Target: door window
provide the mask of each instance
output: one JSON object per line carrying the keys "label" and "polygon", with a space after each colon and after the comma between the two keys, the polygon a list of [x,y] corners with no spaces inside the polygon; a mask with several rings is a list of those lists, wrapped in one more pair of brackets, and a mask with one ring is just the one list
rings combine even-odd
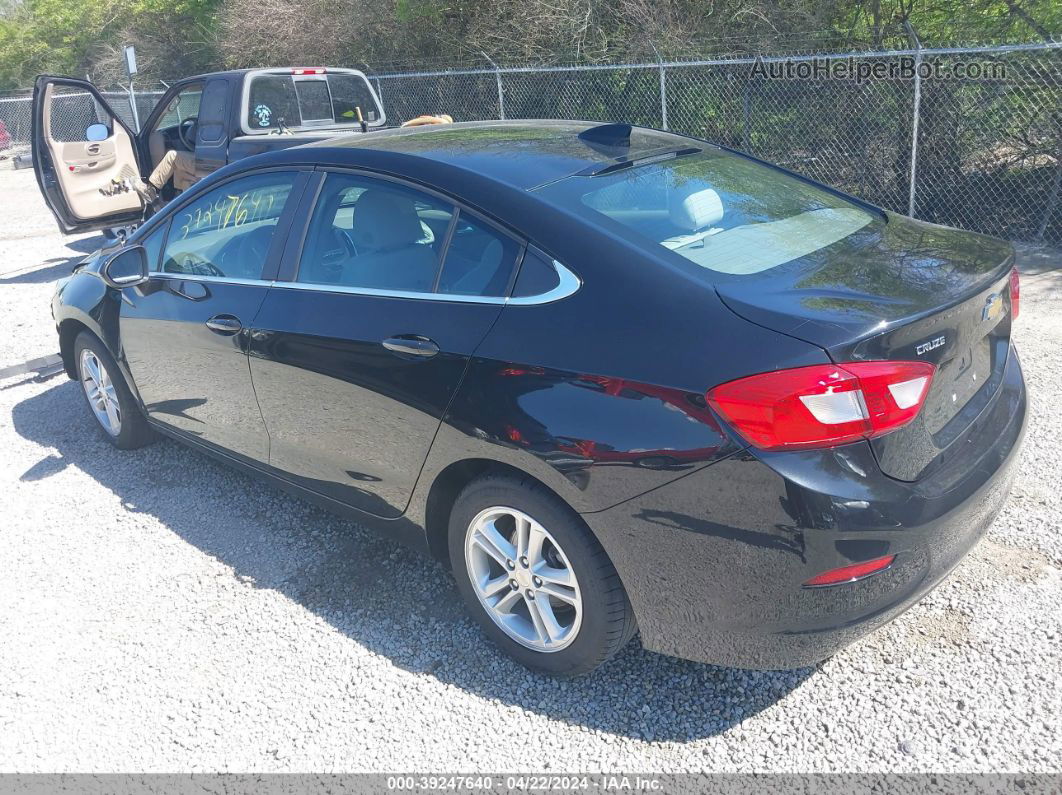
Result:
{"label": "door window", "polygon": [[453,205],[419,191],[386,181],[352,175],[330,174],[315,208],[303,251],[298,276],[298,282],[380,290],[474,296],[505,296],[520,244],[468,213],[458,214]]}
{"label": "door window", "polygon": [[279,218],[292,187],[296,174],[292,172],[271,172],[233,181],[206,193],[183,207],[174,214],[162,259],[161,272],[234,279],[259,279],[268,253]]}
{"label": "door window", "polygon": [[202,94],[202,84],[194,84],[183,89],[172,99],[159,119],[155,126],[156,130],[173,127],[182,123],[186,118],[199,116],[200,101]]}
{"label": "door window", "polygon": [[463,211],[459,216],[447,249],[437,292],[444,294],[501,297],[507,293],[512,269],[521,246],[517,242]]}
{"label": "door window", "polygon": [[421,192],[385,181],[351,175],[329,174],[314,210],[300,262],[298,282],[408,292],[432,292],[438,275],[441,252],[454,212],[453,206]]}
{"label": "door window", "polygon": [[149,272],[155,272],[159,270],[159,261],[165,236],[166,227],[165,224],[161,224],[142,240],[138,242],[145,248]]}

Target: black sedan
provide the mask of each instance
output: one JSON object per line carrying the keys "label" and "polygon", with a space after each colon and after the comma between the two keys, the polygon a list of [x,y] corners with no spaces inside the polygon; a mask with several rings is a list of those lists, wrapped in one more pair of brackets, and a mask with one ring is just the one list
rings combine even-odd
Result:
{"label": "black sedan", "polygon": [[755,668],[791,668],[820,660],[903,611],[944,577],[983,533],[1006,499],[1025,424],[1026,391],[1010,332],[1020,299],[1011,246],[1004,242],[895,215],[751,157],[695,139],[647,129],[571,122],[493,122],[380,132],[262,155],[226,167],[179,196],[116,249],[95,255],[60,283],[52,304],[62,357],[105,438],[127,450],[164,433],[448,562],[469,609],[495,644],[530,668],[567,675],[591,671],[639,634],[644,647],[697,660]]}

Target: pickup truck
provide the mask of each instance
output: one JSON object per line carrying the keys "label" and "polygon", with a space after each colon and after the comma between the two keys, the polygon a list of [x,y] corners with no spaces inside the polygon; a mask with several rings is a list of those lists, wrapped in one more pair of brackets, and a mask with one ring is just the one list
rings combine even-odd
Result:
{"label": "pickup truck", "polygon": [[[368,131],[385,126],[386,117],[379,99],[362,71],[320,67],[234,70],[191,77],[171,85],[137,131],[131,130],[92,83],[67,76],[42,75],[36,80],[33,98],[33,162],[42,194],[64,233],[129,228],[143,220],[145,210],[136,192],[129,191],[106,195],[99,190],[114,181],[138,175],[145,179],[170,149],[194,153],[196,178],[200,178],[230,162],[262,152],[298,145],[334,136]],[[171,183],[163,190],[163,199],[171,199],[174,189]]]}

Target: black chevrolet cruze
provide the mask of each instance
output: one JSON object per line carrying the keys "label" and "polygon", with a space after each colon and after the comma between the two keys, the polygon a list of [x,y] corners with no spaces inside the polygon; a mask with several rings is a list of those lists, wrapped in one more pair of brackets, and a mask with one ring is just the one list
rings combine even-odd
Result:
{"label": "black chevrolet cruze", "polygon": [[537,121],[476,123],[370,133],[267,154],[229,165],[179,196],[120,246],[91,257],[59,284],[52,306],[67,373],[82,384],[93,421],[119,449],[139,447],[161,432],[436,556],[448,564],[469,609],[497,645],[528,667],[560,675],[587,672],[611,657],[638,632],[645,648],[693,659],[759,669],[813,664],[898,614],[934,586],[978,540],[1006,498],[1025,423],[1026,391],[1010,333],[1020,297],[1009,244],[899,216],[745,155],[692,138],[622,125]]}

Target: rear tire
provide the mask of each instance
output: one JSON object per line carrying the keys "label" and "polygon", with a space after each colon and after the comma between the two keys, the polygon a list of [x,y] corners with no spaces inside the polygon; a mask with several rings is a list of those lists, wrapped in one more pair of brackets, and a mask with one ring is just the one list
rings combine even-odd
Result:
{"label": "rear tire", "polygon": [[105,439],[116,447],[123,450],[136,449],[152,442],[155,436],[127,385],[117,364],[101,340],[86,330],[76,337],[73,349],[75,365],[84,398],[93,422]]}
{"label": "rear tire", "polygon": [[635,633],[636,623],[628,597],[608,556],[579,515],[534,480],[507,475],[487,475],[469,484],[457,498],[449,522],[449,554],[457,586],[470,612],[495,644],[527,668],[556,676],[575,676],[592,671],[623,648]]}

